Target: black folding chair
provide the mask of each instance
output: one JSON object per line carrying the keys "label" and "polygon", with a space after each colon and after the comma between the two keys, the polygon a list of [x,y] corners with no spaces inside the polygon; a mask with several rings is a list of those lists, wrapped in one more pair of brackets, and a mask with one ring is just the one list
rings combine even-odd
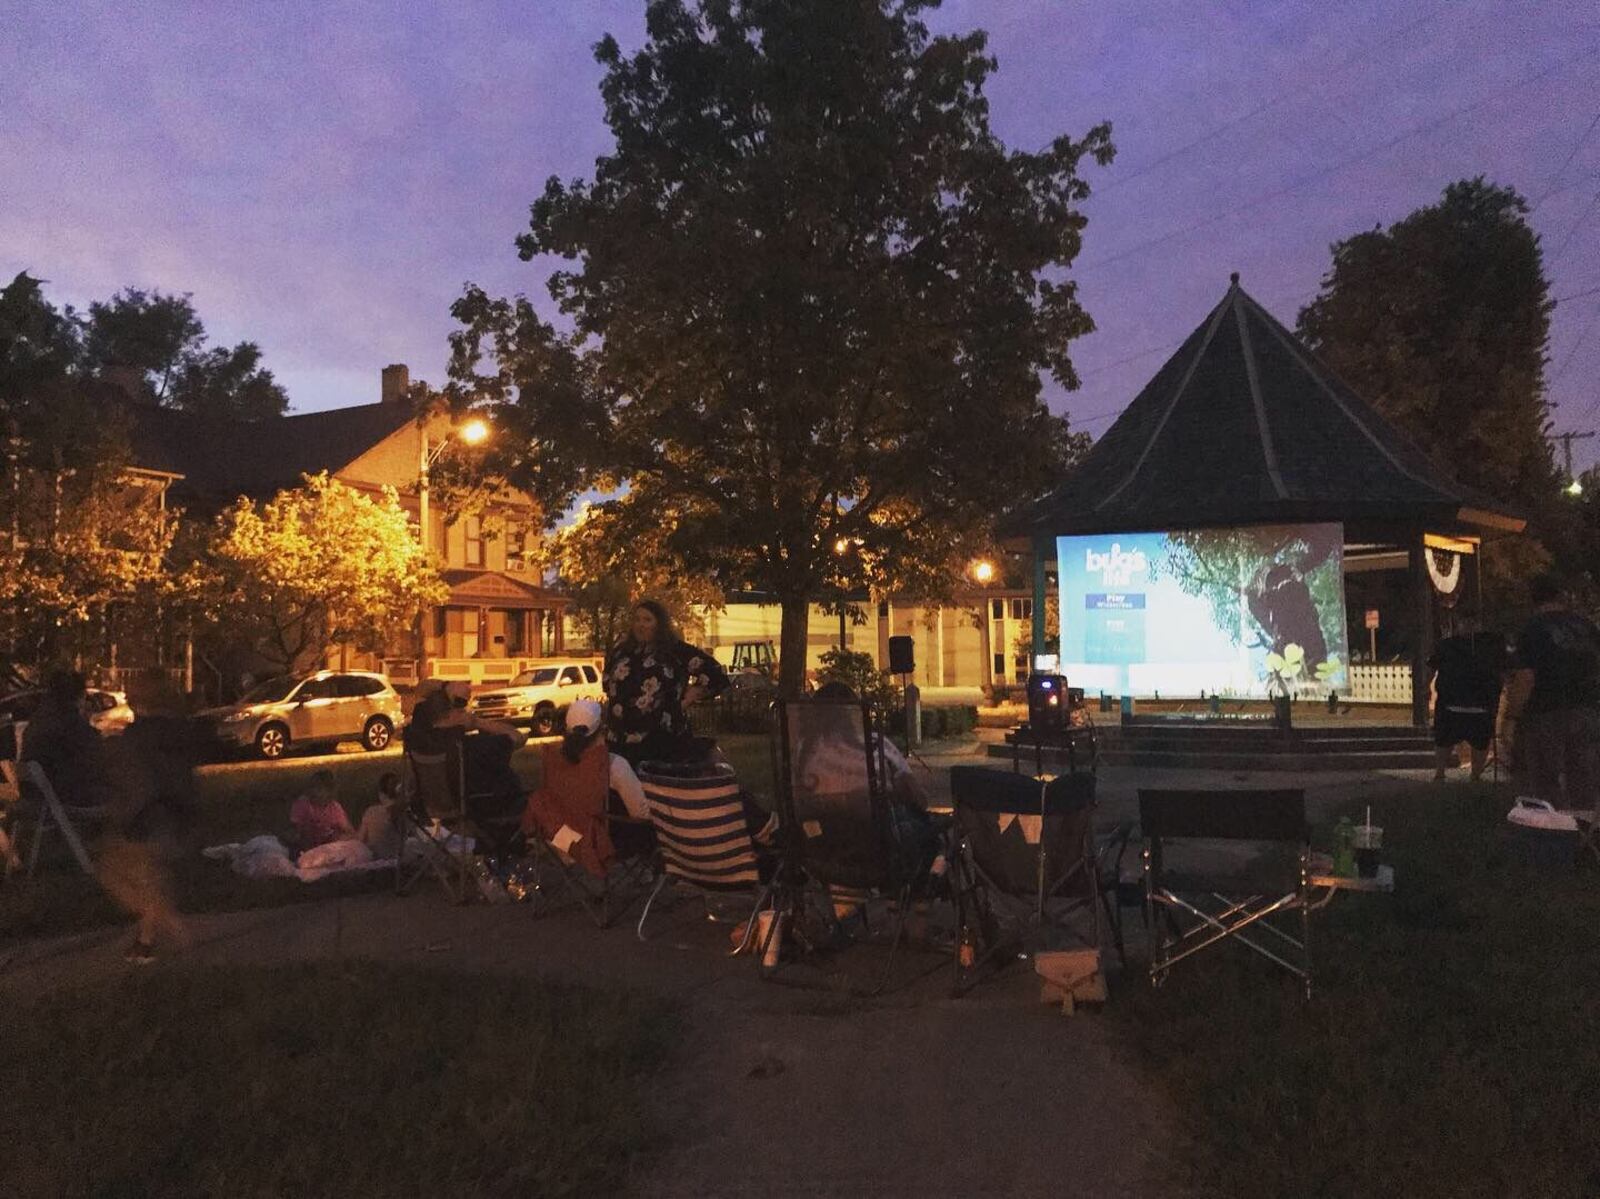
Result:
{"label": "black folding chair", "polygon": [[899,843],[890,811],[880,731],[874,728],[870,708],[861,702],[806,699],[777,702],[775,707],[781,861],[777,877],[775,907],[793,940],[807,948],[808,898],[820,900],[813,907],[830,933],[839,933],[834,904],[863,908],[876,898],[893,900],[890,948],[883,974],[868,994],[879,994],[891,978],[918,875]]}
{"label": "black folding chair", "polygon": [[103,825],[108,812],[104,805],[77,805],[62,799],[46,774],[40,761],[22,761],[19,788],[25,810],[30,804],[35,808],[36,824],[31,848],[28,855],[27,872],[30,877],[36,872],[45,838],[52,831],[57,832],[67,846],[82,872],[92,878],[94,869],[84,844],[82,829]]}
{"label": "black folding chair", "polygon": [[395,894],[408,894],[424,877],[436,877],[453,903],[464,903],[472,896],[475,879],[474,831],[467,814],[464,762],[459,749],[453,748],[442,754],[426,754],[405,750],[404,800],[398,821],[402,847],[396,863]]}
{"label": "black folding chair", "polygon": [[[1308,1000],[1313,986],[1309,943],[1310,851],[1303,790],[1139,790],[1141,832],[1144,839],[1146,921],[1151,943],[1149,971],[1152,985],[1160,987],[1176,963],[1224,941],[1235,941],[1286,970],[1301,982]],[[1298,937],[1272,921],[1299,913]],[[1228,845],[1195,846],[1187,842],[1234,843],[1233,862],[1218,861],[1229,849]],[[1239,843],[1254,843],[1254,852],[1238,857]],[[1175,848],[1181,861],[1169,862]]]}
{"label": "black folding chair", "polygon": [[[1032,939],[1044,943],[1066,936],[1098,951],[1101,943],[1100,908],[1103,899],[1092,825],[1095,802],[1095,776],[1087,773],[1063,775],[1047,781],[1008,771],[960,765],[950,768],[957,843],[951,883],[956,915],[955,992],[964,994],[999,955]],[[1078,917],[1088,911],[1089,935],[1078,928]]]}

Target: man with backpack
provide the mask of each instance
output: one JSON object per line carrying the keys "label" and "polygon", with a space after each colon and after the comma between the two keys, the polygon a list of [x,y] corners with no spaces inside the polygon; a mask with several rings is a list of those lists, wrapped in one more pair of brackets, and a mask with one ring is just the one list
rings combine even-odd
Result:
{"label": "man with backpack", "polygon": [[1600,631],[1590,620],[1568,609],[1559,580],[1547,575],[1534,579],[1529,590],[1537,610],[1517,638],[1517,663],[1507,703],[1507,721],[1516,723],[1519,768],[1525,772],[1537,796],[1563,809],[1589,811],[1600,809]]}

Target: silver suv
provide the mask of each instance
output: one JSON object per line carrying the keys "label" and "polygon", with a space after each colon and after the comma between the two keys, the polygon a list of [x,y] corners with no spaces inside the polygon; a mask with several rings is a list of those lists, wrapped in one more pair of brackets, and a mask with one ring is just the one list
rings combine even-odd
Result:
{"label": "silver suv", "polygon": [[530,726],[535,735],[549,735],[558,729],[566,708],[580,698],[592,698],[603,701],[603,690],[599,671],[592,662],[577,660],[553,660],[520,673],[508,684],[485,690],[472,696],[469,706],[472,711],[482,716]]}
{"label": "silver suv", "polygon": [[308,675],[275,677],[257,685],[235,704],[201,713],[211,721],[220,740],[235,747],[253,747],[261,757],[271,760],[281,758],[291,745],[326,744],[357,740],[369,751],[383,750],[391,744],[396,729],[403,724],[401,700],[385,676],[372,672],[322,671]]}

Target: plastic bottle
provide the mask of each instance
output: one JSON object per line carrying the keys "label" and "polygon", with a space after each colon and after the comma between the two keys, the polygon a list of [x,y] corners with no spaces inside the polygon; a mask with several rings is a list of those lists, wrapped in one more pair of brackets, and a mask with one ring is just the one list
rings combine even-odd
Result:
{"label": "plastic bottle", "polygon": [[1333,872],[1336,876],[1351,877],[1356,873],[1353,848],[1354,840],[1354,827],[1348,817],[1341,817],[1335,829],[1335,850],[1333,860]]}
{"label": "plastic bottle", "polygon": [[958,953],[958,961],[961,969],[970,969],[974,966],[976,959],[976,938],[970,925],[963,925],[960,934]]}

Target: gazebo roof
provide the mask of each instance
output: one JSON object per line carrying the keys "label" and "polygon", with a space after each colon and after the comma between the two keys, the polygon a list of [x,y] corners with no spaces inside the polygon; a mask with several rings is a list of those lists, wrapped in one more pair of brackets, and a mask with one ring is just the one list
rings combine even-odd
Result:
{"label": "gazebo roof", "polygon": [[1297,338],[1242,289],[1235,274],[1224,298],[1144,388],[1062,485],[1021,514],[1020,527],[1039,535],[1143,531],[1256,524],[1334,521],[1370,526],[1424,526],[1433,531],[1520,531],[1525,521],[1502,505],[1453,481],[1371,407],[1331,374]]}

